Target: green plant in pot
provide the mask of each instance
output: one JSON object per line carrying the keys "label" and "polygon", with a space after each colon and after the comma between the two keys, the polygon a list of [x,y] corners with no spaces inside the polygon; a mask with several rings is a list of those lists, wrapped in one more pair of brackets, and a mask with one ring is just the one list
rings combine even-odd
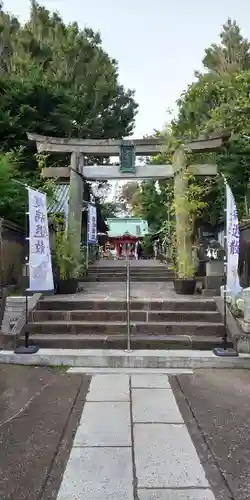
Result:
{"label": "green plant in pot", "polygon": [[182,257],[178,259],[178,263],[175,269],[174,287],[177,294],[192,295],[195,293],[196,287],[196,282],[195,275],[196,265],[194,259],[190,259],[190,254],[188,253],[182,252]]}
{"label": "green plant in pot", "polygon": [[69,294],[77,292],[78,278],[84,274],[85,268],[84,255],[81,248],[77,250],[74,240],[74,236],[68,234],[63,230],[59,230],[56,235],[56,242],[53,254],[54,277],[56,293],[63,294]]}
{"label": "green plant in pot", "polygon": [[204,195],[205,191],[203,185],[199,185],[194,178],[187,171],[183,176],[184,181],[183,186],[183,192],[174,198],[175,223],[178,228],[178,242],[176,236],[176,229],[174,233],[173,242],[174,248],[172,252],[173,257],[173,264],[175,273],[174,286],[176,293],[189,295],[195,293],[196,287],[196,283],[195,274],[198,264],[196,247],[192,243],[195,232],[195,222],[197,218],[202,212],[206,206],[204,199]]}

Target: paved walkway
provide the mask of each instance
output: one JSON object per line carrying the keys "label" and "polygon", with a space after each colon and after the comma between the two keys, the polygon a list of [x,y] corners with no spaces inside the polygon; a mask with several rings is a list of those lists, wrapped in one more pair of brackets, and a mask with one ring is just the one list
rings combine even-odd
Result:
{"label": "paved walkway", "polygon": [[[131,282],[130,287],[130,294],[131,300],[142,300],[146,301],[153,300],[157,301],[170,300],[183,300],[192,302],[194,299],[200,301],[209,300],[214,301],[212,299],[198,295],[193,296],[191,295],[181,296],[176,293],[172,282],[160,282],[156,283],[146,282]],[[60,300],[72,301],[76,299],[85,301],[92,300],[105,300],[109,301],[122,300],[126,300],[126,282],[83,282],[84,291],[69,295],[60,295]],[[57,294],[52,296],[46,297],[46,300],[52,300],[57,301],[59,297]]]}
{"label": "paved walkway", "polygon": [[214,496],[206,479],[205,474],[185,424],[180,413],[167,376],[163,374],[137,375],[115,374],[117,375],[93,375],[83,412],[58,494],[56,500],[214,500]]}

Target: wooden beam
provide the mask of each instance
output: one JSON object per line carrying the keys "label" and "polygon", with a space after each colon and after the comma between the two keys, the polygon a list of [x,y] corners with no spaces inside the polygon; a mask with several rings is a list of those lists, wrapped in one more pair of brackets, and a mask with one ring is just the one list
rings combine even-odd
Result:
{"label": "wooden beam", "polygon": [[[89,145],[84,146],[71,144],[72,145],[63,144],[41,143],[37,143],[37,148],[38,152],[65,153],[75,153],[80,154],[81,152],[85,156],[119,156],[120,152],[120,146],[114,145],[105,146]],[[136,150],[135,152],[136,156],[154,156],[160,153],[163,149],[163,145],[145,145],[143,146],[136,146]]]}
{"label": "wooden beam", "polygon": [[215,137],[213,138],[203,139],[192,141],[186,144],[185,143],[184,149],[186,150],[190,150],[194,152],[210,152],[214,151],[218,149],[222,146],[224,142],[223,138],[219,137]]}
{"label": "wooden beam", "polygon": [[91,139],[63,138],[53,137],[40,135],[36,134],[28,133],[27,135],[29,140],[37,142],[48,142],[52,144],[76,145],[83,146],[114,146],[112,145],[120,146],[123,144],[127,145],[132,144],[136,146],[139,145],[162,145],[163,143],[162,138],[151,138],[129,139]]}
{"label": "wooden beam", "polygon": [[47,168],[43,168],[41,173],[42,177],[47,178],[64,178],[66,179],[70,177],[70,168],[68,167],[45,167]]}
{"label": "wooden beam", "polygon": [[191,164],[193,165],[189,165],[187,169],[190,174],[196,176],[213,176],[217,175],[218,171],[218,168],[216,164]]}
{"label": "wooden beam", "polygon": [[[145,179],[160,179],[171,178],[173,175],[173,169],[172,165],[152,165],[138,165],[135,174],[121,173],[118,166],[114,165],[96,165],[90,166],[84,165],[81,170],[82,175],[86,178],[91,180],[126,179],[132,179],[136,180]],[[200,176],[213,176],[217,174],[217,165],[207,164],[195,165],[195,164],[188,167],[189,174]],[[42,170],[42,176],[46,178],[70,178],[70,167],[47,167]]]}
{"label": "wooden beam", "polygon": [[[69,152],[82,153],[86,155],[103,156],[119,156],[121,145],[135,145],[136,155],[147,156],[152,156],[156,155],[164,150],[164,138],[158,138],[126,139],[123,140],[109,139],[91,139],[59,138],[27,133],[28,140],[35,141],[39,152],[58,152],[65,153]],[[208,138],[198,138],[197,140],[191,141],[184,146],[184,150],[190,150],[194,152],[207,152],[214,151],[221,147],[227,138],[221,135]]]}
{"label": "wooden beam", "polygon": [[120,173],[120,167],[116,165],[104,165],[84,166],[83,173],[85,178],[94,180],[95,179],[101,180],[112,179],[116,180],[123,179],[127,180],[132,179],[136,180],[145,179],[162,179],[172,177],[172,165],[154,165],[137,165],[135,173]]}
{"label": "wooden beam", "polygon": [[163,150],[163,146],[162,139],[157,138],[141,139],[112,140],[112,139],[105,140],[83,139],[69,139],[50,137],[27,133],[28,139],[36,142],[38,151],[41,152],[58,152],[65,153],[69,152],[82,153],[86,155],[103,156],[119,156],[121,145],[134,145],[136,150],[136,155],[147,156],[147,155],[152,156],[156,155]]}

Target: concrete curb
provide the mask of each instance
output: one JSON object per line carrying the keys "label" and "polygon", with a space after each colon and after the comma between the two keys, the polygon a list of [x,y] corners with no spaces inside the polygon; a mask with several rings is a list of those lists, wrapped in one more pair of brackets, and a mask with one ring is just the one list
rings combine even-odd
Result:
{"label": "concrete curb", "polygon": [[225,368],[250,369],[250,354],[242,354],[237,357],[217,357],[211,352],[204,351],[158,350],[139,350],[129,353],[119,350],[94,350],[40,349],[37,353],[32,355],[20,354],[15,354],[11,351],[0,351],[0,363],[27,365],[56,366],[60,365],[65,366],[107,368],[157,368],[161,369],[174,368],[186,368],[195,369],[214,368],[218,369]]}

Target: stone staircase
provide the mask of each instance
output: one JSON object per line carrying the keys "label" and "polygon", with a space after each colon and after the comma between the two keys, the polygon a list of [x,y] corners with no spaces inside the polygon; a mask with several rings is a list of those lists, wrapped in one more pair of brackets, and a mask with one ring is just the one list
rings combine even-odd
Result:
{"label": "stone staircase", "polygon": [[[169,271],[165,265],[153,265],[154,261],[151,265],[143,265],[143,261],[131,261],[130,266],[130,280],[133,282],[161,282],[172,281],[174,276],[173,272]],[[98,264],[90,266],[86,280],[89,282],[122,282],[126,281],[127,274],[126,263],[125,261],[117,261],[117,264],[115,263],[111,266],[107,264],[98,265]]]}
{"label": "stone staircase", "polygon": [[[32,311],[29,327],[31,343],[35,344],[42,348],[52,348],[83,349],[96,348],[125,349],[127,344],[127,308],[125,300],[102,300],[85,298],[84,293],[73,296],[64,296],[44,297],[38,304],[36,310]],[[131,300],[131,312],[130,316],[132,349],[186,349],[209,350],[221,345],[224,328],[221,316],[213,299],[192,296],[167,300]],[[24,342],[20,338],[18,342]]]}

